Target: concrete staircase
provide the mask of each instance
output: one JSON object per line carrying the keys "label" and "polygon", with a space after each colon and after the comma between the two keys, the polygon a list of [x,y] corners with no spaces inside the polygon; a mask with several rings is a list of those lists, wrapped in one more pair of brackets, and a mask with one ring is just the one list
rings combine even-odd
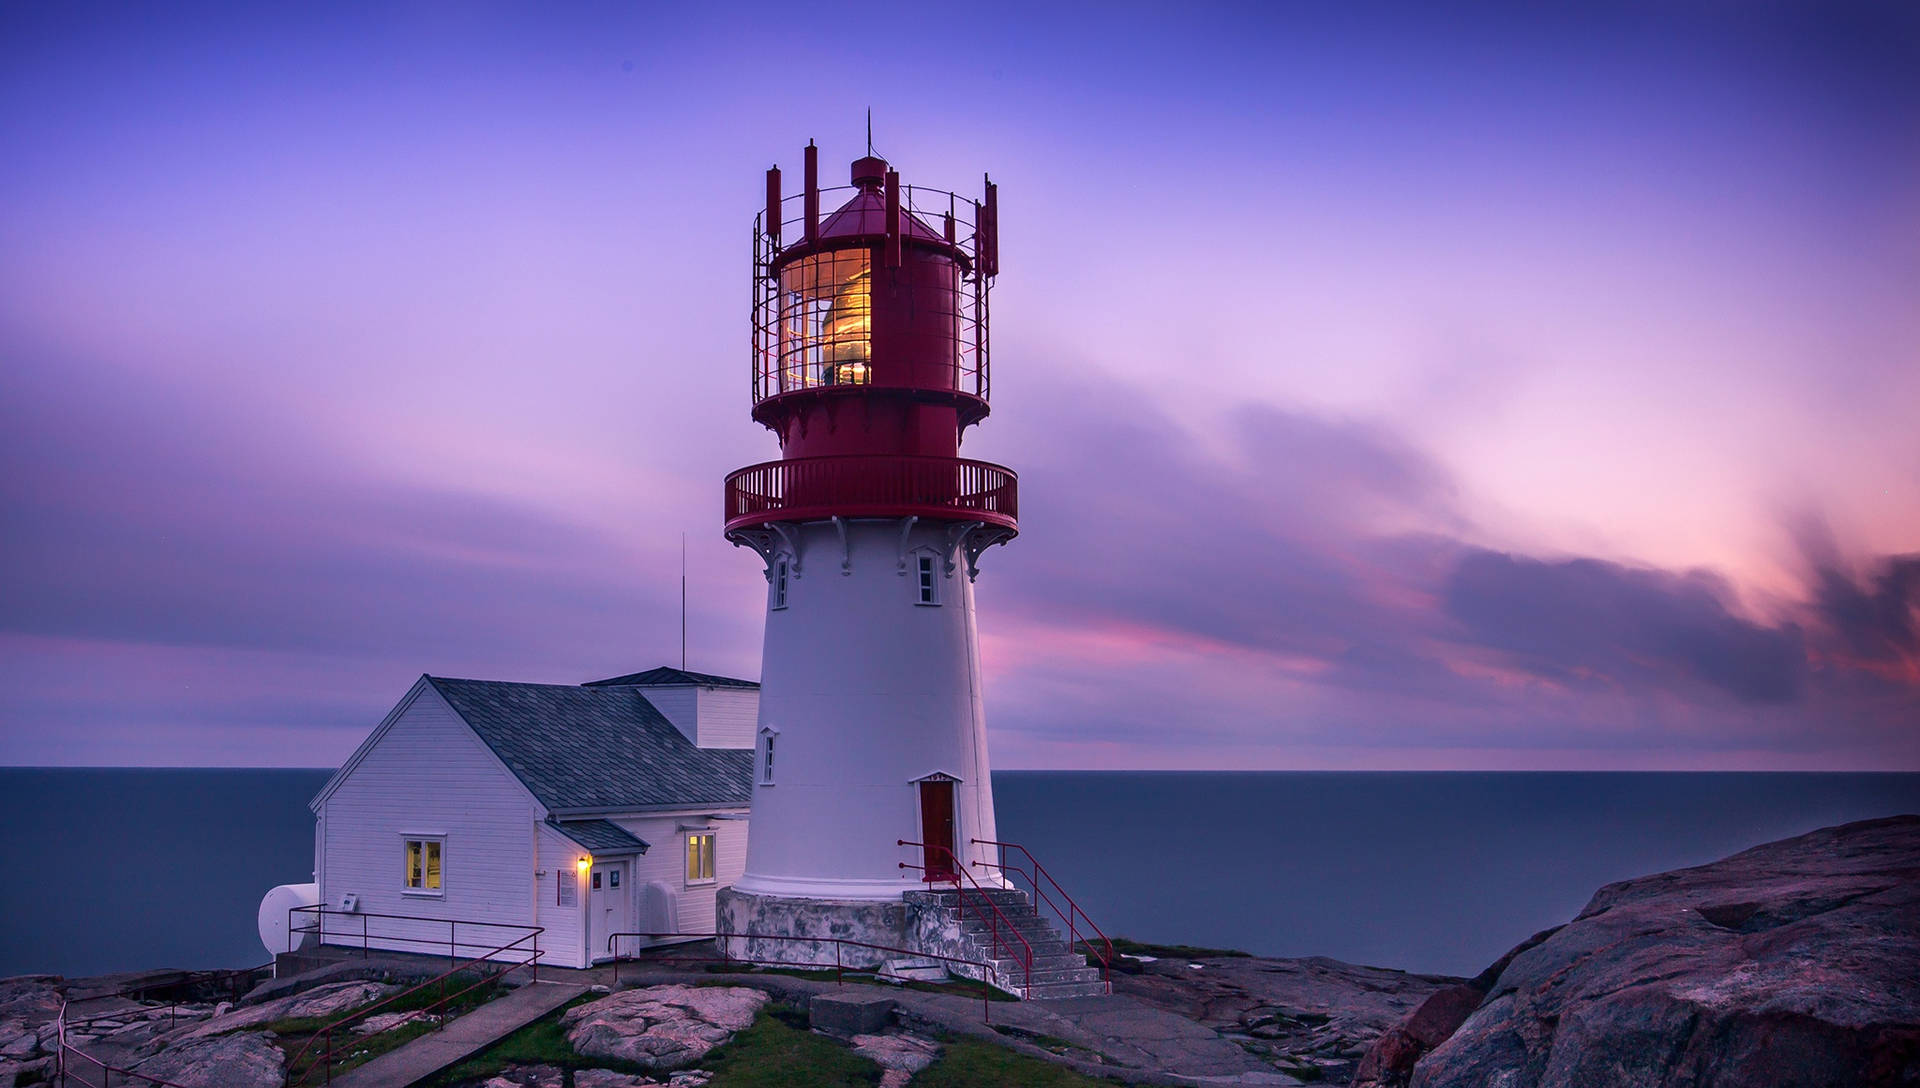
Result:
{"label": "concrete staircase", "polygon": [[[948,889],[915,893],[944,911],[970,947],[966,957],[991,963],[1001,986],[1010,992],[1037,1000],[1102,995],[1109,991],[1099,968],[1088,966],[1084,954],[1073,951],[1052,921],[1039,915],[1026,892],[1014,889],[966,887],[962,892]],[[1026,948],[1006,933],[1009,925],[1026,941],[1032,952],[1031,975],[1027,973]],[[993,936],[996,924],[1001,935],[997,956]],[[983,899],[990,899],[997,912],[990,908]]]}

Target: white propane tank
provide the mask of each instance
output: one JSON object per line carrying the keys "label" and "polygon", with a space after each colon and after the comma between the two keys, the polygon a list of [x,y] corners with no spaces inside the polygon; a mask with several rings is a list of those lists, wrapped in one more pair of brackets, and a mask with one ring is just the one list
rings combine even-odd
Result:
{"label": "white propane tank", "polygon": [[[310,944],[314,936],[310,933],[301,933],[299,945],[289,946],[289,911],[297,907],[315,906],[319,903],[317,883],[275,886],[263,897],[258,914],[258,931],[263,944],[270,955],[277,955]],[[312,924],[310,915],[293,922],[295,927],[303,928]]]}

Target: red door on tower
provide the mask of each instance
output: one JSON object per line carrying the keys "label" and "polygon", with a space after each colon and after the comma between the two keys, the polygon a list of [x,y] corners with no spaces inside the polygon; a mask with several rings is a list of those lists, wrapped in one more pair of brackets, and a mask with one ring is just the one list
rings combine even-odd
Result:
{"label": "red door on tower", "polygon": [[925,880],[931,881],[955,879],[953,782],[949,780],[927,780],[919,783]]}

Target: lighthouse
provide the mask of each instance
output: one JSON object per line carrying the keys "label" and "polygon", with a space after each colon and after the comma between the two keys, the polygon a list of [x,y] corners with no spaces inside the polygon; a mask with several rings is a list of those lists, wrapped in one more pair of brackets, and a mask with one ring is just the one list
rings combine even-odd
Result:
{"label": "lighthouse", "polygon": [[777,166],[767,174],[766,206],[754,230],[752,418],[778,436],[782,458],[736,470],[725,481],[725,534],[760,555],[767,581],[765,637],[752,795],[752,828],[744,874],[722,897],[720,929],[734,934],[864,934],[878,944],[899,944],[910,926],[902,895],[951,881],[1002,888],[992,792],[973,588],[983,551],[1017,535],[1017,476],[1006,467],[960,456],[963,436],[989,413],[988,298],[998,265],[996,188],[989,180],[977,198],[903,184],[899,172],[872,154],[854,161],[846,187],[820,187],[815,146],[808,145],[800,193],[785,195]]}

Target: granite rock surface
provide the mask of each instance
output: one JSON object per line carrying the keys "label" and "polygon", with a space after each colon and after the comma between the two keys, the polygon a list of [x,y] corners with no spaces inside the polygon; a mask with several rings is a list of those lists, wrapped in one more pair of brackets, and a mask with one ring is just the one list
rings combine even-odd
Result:
{"label": "granite rock surface", "polygon": [[582,1056],[620,1060],[661,1069],[692,1063],[749,1025],[769,996],[760,990],[737,986],[703,987],[664,985],[624,991],[569,1010],[561,1017],[570,1045]]}
{"label": "granite rock surface", "polygon": [[1758,847],[1710,864],[1607,885],[1569,924],[1534,937],[1476,980],[1484,993],[1462,1019],[1456,996],[1443,1008],[1423,1008],[1369,1056],[1355,1085],[1424,1088],[1787,1088],[1887,1088],[1920,1084],[1920,815],[1842,825]]}
{"label": "granite rock surface", "polygon": [[1114,991],[1140,999],[1209,1027],[1274,1067],[1312,1082],[1345,1083],[1370,1045],[1436,993],[1465,980],[1351,964],[1321,957],[1294,959],[1233,956],[1152,960],[1140,964],[1138,974],[1115,972]]}
{"label": "granite rock surface", "polygon": [[189,1039],[169,1048],[135,1066],[136,1073],[186,1088],[281,1088],[285,1084],[284,1055],[268,1032],[237,1032],[232,1034]]}

